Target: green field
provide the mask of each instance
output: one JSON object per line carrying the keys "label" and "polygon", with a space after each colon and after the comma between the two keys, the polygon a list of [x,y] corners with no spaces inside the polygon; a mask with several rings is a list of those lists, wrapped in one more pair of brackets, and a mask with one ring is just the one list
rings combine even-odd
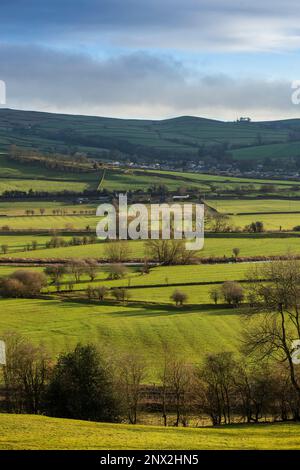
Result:
{"label": "green field", "polygon": [[68,229],[66,228],[75,229],[85,229],[88,225],[91,228],[95,228],[100,219],[94,215],[37,215],[35,216],[0,216],[0,227],[4,227],[8,226],[11,230],[35,230],[44,229],[51,230]]}
{"label": "green field", "polygon": [[73,203],[62,201],[39,201],[32,200],[28,201],[16,201],[10,202],[0,201],[0,215],[13,216],[21,216],[26,215],[26,210],[33,210],[35,213],[35,215],[40,215],[40,209],[45,210],[44,215],[53,215],[54,211],[60,211],[68,215],[80,214],[88,212],[92,212],[96,213],[97,204],[95,203],[71,204]]}
{"label": "green field", "polygon": [[137,170],[137,172],[149,173],[162,176],[171,177],[179,177],[185,180],[191,180],[201,182],[205,184],[216,183],[217,187],[219,185],[228,184],[232,185],[241,184],[253,184],[255,188],[255,186],[260,187],[261,185],[272,184],[276,186],[298,186],[299,182],[295,181],[281,180],[268,179],[250,178],[229,176],[225,176],[210,174],[203,173],[183,172],[160,170]]}
{"label": "green field", "polygon": [[162,174],[150,175],[146,172],[139,171],[135,172],[129,171],[124,171],[112,170],[110,171],[106,171],[105,176],[101,185],[101,189],[106,189],[111,191],[120,190],[118,191],[143,189],[145,190],[154,185],[166,185],[170,191],[174,191],[183,186],[188,185],[189,188],[197,188],[204,192],[211,190],[209,186],[200,182],[187,179],[182,180],[165,177]]}
{"label": "green field", "polygon": [[1,432],[0,437],[0,450],[87,450],[114,450],[132,450],[136,449],[145,450],[230,450],[278,450],[295,449],[300,450],[300,425],[295,423],[283,424],[233,425],[214,428],[166,428],[155,426],[127,425],[89,422],[83,421],[52,418],[41,416],[1,414],[0,419]]}
{"label": "green field", "polygon": [[0,179],[0,194],[6,191],[23,191],[27,192],[31,190],[37,192],[41,192],[46,191],[52,193],[56,193],[65,191],[76,192],[80,193],[89,188],[89,184],[84,182],[77,181],[77,182],[64,181],[48,180],[46,183],[44,180],[16,179]]}
{"label": "green field", "polygon": [[230,214],[243,214],[252,213],[250,214],[265,212],[275,213],[282,212],[295,212],[300,211],[300,200],[295,200],[287,199],[289,200],[271,199],[246,199],[242,200],[239,198],[234,199],[210,200],[206,200],[206,202],[209,206],[215,208],[218,212]]}
{"label": "green field", "polygon": [[[240,257],[257,256],[265,256],[285,254],[289,253],[300,254],[300,237],[278,237],[274,238],[268,237],[261,237],[257,238],[249,236],[232,237],[223,235],[218,237],[207,237],[205,240],[204,249],[197,253],[199,257],[231,257],[233,248],[240,248]],[[106,243],[96,243],[96,244],[44,249],[38,249],[34,251],[22,252],[24,251],[15,252],[11,252],[5,255],[0,255],[3,257],[31,259],[74,258],[89,258],[106,259]],[[129,250],[128,257],[137,260],[141,260],[145,255],[144,243],[141,241],[128,241]],[[24,238],[24,247],[27,239],[30,242],[37,237],[25,235]],[[9,236],[3,238],[9,244]]]}
{"label": "green field", "polygon": [[[61,131],[65,129],[72,138],[72,144],[77,147],[79,151],[87,151],[94,152],[106,146],[122,149],[124,142],[137,146],[155,150],[166,150],[175,154],[196,154],[199,147],[204,144],[209,146],[218,143],[227,142],[237,147],[256,147],[258,133],[264,143],[262,147],[263,155],[267,155],[267,147],[277,142],[289,147],[294,144],[288,142],[289,133],[291,129],[296,129],[300,126],[298,119],[265,123],[261,122],[244,123],[226,122],[187,116],[159,121],[150,120],[122,119],[44,113],[2,109],[0,115],[0,144],[3,149],[12,143],[24,147],[37,147],[43,149],[48,149],[54,146],[60,150],[67,148],[67,144],[63,140]],[[87,141],[84,146],[81,141],[83,135]]]}
{"label": "green field", "polygon": [[264,223],[264,228],[268,231],[291,230],[296,226],[300,225],[300,200],[260,199],[251,199],[247,200],[239,199],[223,199],[219,200],[208,200],[207,205],[215,209],[220,213],[228,214],[230,217],[230,223],[237,227],[243,228],[247,225],[251,224],[251,222],[260,221]]}
{"label": "green field", "polygon": [[0,304],[0,337],[5,331],[14,330],[23,334],[30,340],[37,344],[44,343],[53,357],[63,351],[69,350],[79,342],[87,343],[92,342],[109,351],[123,353],[130,351],[141,354],[149,364],[150,370],[148,381],[155,380],[162,360],[162,341],[166,341],[175,347],[190,362],[198,364],[207,352],[228,350],[237,351],[239,346],[239,333],[241,329],[241,312],[237,309],[222,308],[215,310],[209,308],[203,309],[199,308],[193,309],[169,307],[140,307],[116,305],[100,305],[58,300],[27,299],[7,300],[1,299]]}
{"label": "green field", "polygon": [[282,143],[265,145],[261,146],[254,146],[250,148],[242,148],[232,151],[233,158],[242,159],[262,160],[266,158],[282,158],[299,157],[300,153],[299,148],[299,142],[289,142],[285,143]]}
{"label": "green field", "polygon": [[[149,274],[143,275],[135,268],[131,267],[125,277],[117,280],[108,280],[108,266],[102,266],[93,284],[86,274],[82,276],[80,282],[74,284],[74,290],[81,290],[86,288],[88,284],[95,286],[100,284],[109,287],[126,287],[130,286],[133,297],[139,300],[146,299],[149,301],[149,291],[153,290],[151,287],[163,290],[168,287],[173,291],[175,287],[169,284],[175,284],[182,285],[185,292],[187,288],[192,288],[195,292],[200,291],[205,288],[209,290],[211,286],[203,286],[199,285],[193,286],[185,286],[185,284],[192,283],[223,282],[226,280],[243,280],[253,263],[241,263],[233,264],[210,265],[196,265],[180,266],[158,267],[152,268]],[[0,277],[5,272],[13,271],[15,268],[7,266],[0,266]],[[68,289],[68,281],[71,275],[65,275],[62,280],[62,290],[65,283]],[[155,302],[160,301],[159,297],[153,296],[150,300]],[[189,302],[196,303],[201,303],[199,299],[193,302],[191,297]],[[139,287],[136,291],[133,287]],[[207,296],[204,301],[207,303]],[[43,268],[33,268],[37,270]]]}
{"label": "green field", "polygon": [[[19,162],[12,160],[8,157],[6,152],[0,152],[0,164],[1,172],[0,179],[18,179],[37,180],[35,179],[48,180],[73,181],[80,181],[85,182],[93,186],[99,179],[101,175],[97,172],[81,172],[80,174],[71,172],[64,172],[38,165],[34,166],[26,164],[25,165]],[[0,139],[1,137],[1,131],[0,133]]]}
{"label": "green field", "polygon": [[[188,298],[186,304],[211,304],[212,302],[209,295],[211,288],[226,280],[243,280],[251,267],[251,263],[238,263],[240,264],[208,265],[174,266],[153,268],[150,273],[146,275],[141,275],[135,268],[130,268],[126,276],[117,280],[108,280],[108,267],[103,265],[97,275],[96,279],[92,282],[86,274],[81,277],[80,282],[74,283],[73,287],[74,291],[85,291],[89,285],[95,288],[103,285],[108,288],[121,287],[127,288],[130,286],[130,301],[148,302],[159,304],[174,304],[170,297],[176,288],[187,294]],[[4,277],[19,269],[43,271],[43,267],[30,266],[30,267],[0,265],[0,277]],[[63,277],[61,281],[61,291],[68,290],[70,280],[74,281],[72,275],[68,274]],[[48,286],[43,292],[56,292],[57,288],[51,284],[51,279]],[[199,285],[186,285],[193,282]],[[213,284],[200,285],[208,282]]]}
{"label": "green field", "polygon": [[265,230],[270,231],[291,230],[295,227],[300,225],[300,214],[295,214],[291,213],[285,214],[277,214],[260,214],[242,215],[232,216],[230,219],[234,227],[238,227],[243,229],[246,226],[252,223],[252,222],[259,221],[263,222]]}
{"label": "green field", "polygon": [[[10,160],[5,154],[0,152],[0,194],[6,191],[29,191],[57,193],[67,191],[79,193],[85,190],[92,190],[97,188],[100,177],[100,172],[81,173],[61,172],[49,169],[42,166],[29,166]],[[0,142],[1,140],[1,130],[0,132]]]}

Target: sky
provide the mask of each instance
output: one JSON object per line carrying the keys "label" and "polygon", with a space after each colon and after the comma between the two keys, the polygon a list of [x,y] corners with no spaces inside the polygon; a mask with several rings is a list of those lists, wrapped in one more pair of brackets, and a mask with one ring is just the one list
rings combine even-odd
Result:
{"label": "sky", "polygon": [[131,118],[162,119],[182,115],[191,115],[224,120],[233,120],[241,116],[250,116],[254,121],[300,117],[300,105],[292,104],[292,82],[300,79],[300,2],[295,0],[52,0],[0,0],[0,80],[6,81],[6,107],[52,112]]}

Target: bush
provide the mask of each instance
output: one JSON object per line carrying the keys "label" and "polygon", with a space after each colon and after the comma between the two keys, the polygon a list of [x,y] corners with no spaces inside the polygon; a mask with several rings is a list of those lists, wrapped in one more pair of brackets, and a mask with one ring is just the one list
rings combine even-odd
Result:
{"label": "bush", "polygon": [[179,290],[175,290],[171,296],[171,299],[175,302],[176,306],[182,306],[184,302],[188,301],[187,300],[187,295],[183,292]]}
{"label": "bush", "polygon": [[227,281],[223,283],[222,288],[222,294],[224,299],[228,304],[233,306],[237,306],[241,303],[244,298],[244,291],[242,287],[238,282],[232,281]]}
{"label": "bush", "polygon": [[35,272],[31,272],[24,270],[18,270],[13,273],[9,278],[2,280],[0,290],[2,297],[11,297],[15,298],[20,297],[33,297],[37,295],[41,292],[42,288],[47,285],[47,281],[46,277],[43,273]]}
{"label": "bush", "polygon": [[107,421],[112,422],[117,420],[119,413],[119,408],[113,385],[113,381],[107,365],[101,359],[95,347],[91,345],[83,346],[78,344],[72,353],[61,354],[55,367],[48,387],[47,398],[48,407],[51,415],[60,417],[76,419],[99,421]]}
{"label": "bush", "polygon": [[123,288],[114,288],[112,291],[112,295],[116,300],[121,302],[125,302],[129,300],[130,296],[129,292],[125,289]]}

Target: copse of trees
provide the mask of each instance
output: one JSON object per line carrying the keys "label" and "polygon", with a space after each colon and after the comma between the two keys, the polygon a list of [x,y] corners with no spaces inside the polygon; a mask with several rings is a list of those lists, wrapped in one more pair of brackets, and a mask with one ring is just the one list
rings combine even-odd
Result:
{"label": "copse of trees", "polygon": [[196,407],[209,416],[213,425],[230,424],[238,419],[248,423],[257,423],[263,420],[274,420],[299,419],[299,401],[290,381],[286,379],[288,375],[287,368],[282,364],[275,365],[267,360],[256,363],[254,366],[252,362],[247,364],[242,357],[238,360],[229,352],[224,352],[206,356],[204,363],[196,372]]}
{"label": "copse of trees", "polygon": [[49,277],[50,277],[51,280],[53,284],[57,284],[61,279],[68,271],[66,266],[62,265],[48,265],[44,270],[45,275]]}
{"label": "copse of trees", "polygon": [[114,263],[108,266],[108,279],[110,280],[114,280],[121,279],[125,277],[128,271],[127,267],[124,264],[120,263]]}
{"label": "copse of trees", "polygon": [[0,292],[1,296],[6,297],[19,298],[34,297],[41,293],[42,288],[47,285],[47,280],[46,275],[42,273],[23,270],[18,270],[13,273],[8,277],[0,281]]}
{"label": "copse of trees", "polygon": [[[64,276],[68,276],[66,284],[69,286],[67,287],[73,286],[68,290],[73,290],[74,282],[79,283],[83,275],[87,275],[92,282],[95,281],[100,269],[98,262],[94,259],[71,259],[65,265],[59,264],[54,264],[47,266],[44,270],[44,274],[50,278],[53,285],[56,285],[59,290],[61,282]],[[69,279],[71,275],[74,279]]]}
{"label": "copse of trees", "polygon": [[245,292],[242,286],[238,282],[234,281],[225,281],[222,285],[218,287],[214,286],[211,288],[209,294],[211,299],[216,306],[221,299],[230,306],[235,307],[239,306],[245,297]]}
{"label": "copse of trees", "polygon": [[123,241],[111,241],[105,245],[105,257],[109,263],[122,263],[125,261],[130,259],[131,255],[131,251],[128,243],[127,243]]}
{"label": "copse of trees", "polygon": [[130,298],[130,293],[127,289],[123,288],[113,288],[111,294],[118,302],[124,302],[122,303],[128,302],[128,301]]}
{"label": "copse of trees", "polygon": [[160,411],[164,425],[187,426],[192,416],[203,419],[208,417],[213,425],[231,424],[237,422],[257,423],[262,421],[279,420],[300,420],[300,403],[298,393],[292,381],[288,364],[267,357],[262,360],[250,361],[242,354],[235,356],[229,351],[206,355],[200,365],[188,363],[180,354],[166,343],[163,344],[163,352],[158,385],[146,385],[149,374],[149,363],[139,354],[129,353],[108,358],[93,345],[77,345],[73,351],[61,354],[56,364],[50,361],[46,349],[33,345],[17,333],[8,333],[5,337],[7,353],[7,362],[4,367],[5,401],[0,403],[8,411],[16,413],[42,413],[52,416],[77,419],[114,422],[126,419],[132,424],[139,422],[139,413],[144,410],[145,398],[149,397],[153,411]]}
{"label": "copse of trees", "polygon": [[91,281],[95,280],[100,269],[97,260],[91,259],[84,260],[78,259],[71,259],[65,264],[50,265],[45,268],[44,273],[52,280],[52,284],[56,284],[60,282],[64,276],[67,276],[67,284],[76,282],[80,282],[82,276],[87,275]]}
{"label": "copse of trees", "polygon": [[244,297],[244,291],[242,287],[238,282],[232,281],[225,281],[222,286],[221,289],[222,295],[224,299],[225,302],[232,306],[236,307],[243,301]]}
{"label": "copse of trees", "polygon": [[259,221],[255,221],[257,222],[253,222],[249,225],[245,226],[245,231],[255,233],[260,233],[264,232],[264,226],[263,222]]}
{"label": "copse of trees", "polygon": [[225,233],[230,232],[234,229],[233,228],[230,222],[230,218],[225,214],[223,214],[216,212],[208,212],[210,213],[206,213],[206,219],[210,228],[212,232],[219,233]]}
{"label": "copse of trees", "polygon": [[[98,165],[95,167],[94,161],[89,159],[84,155],[76,155],[78,154],[69,155],[54,153],[42,153],[36,149],[21,148],[11,144],[9,152],[9,156],[12,160],[20,162],[24,164],[43,166],[52,170],[54,169],[66,172],[75,172],[75,173],[96,171],[98,169]],[[100,165],[100,162],[97,163]]]}
{"label": "copse of trees", "polygon": [[117,421],[120,414],[119,402],[116,395],[113,383],[113,378],[109,367],[101,357],[95,346],[91,345],[83,346],[78,344],[73,352],[60,355],[59,359],[52,372],[46,395],[47,401],[47,406],[52,416],[98,421]]}
{"label": "copse of trees", "polygon": [[191,250],[187,250],[185,246],[185,240],[161,240],[149,239],[146,243],[146,247],[147,257],[154,260],[162,265],[178,265],[189,264],[196,253]]}

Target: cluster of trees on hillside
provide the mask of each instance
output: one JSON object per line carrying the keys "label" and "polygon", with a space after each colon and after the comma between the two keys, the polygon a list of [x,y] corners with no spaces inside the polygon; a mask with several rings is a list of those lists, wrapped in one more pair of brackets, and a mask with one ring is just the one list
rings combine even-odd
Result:
{"label": "cluster of trees on hillside", "polygon": [[15,298],[34,297],[38,296],[43,288],[47,286],[47,278],[43,273],[20,269],[14,272],[9,276],[0,280],[0,295],[3,297]]}
{"label": "cluster of trees on hillside", "polygon": [[[85,236],[81,237],[77,236],[74,236],[69,240],[64,239],[63,237],[55,236],[45,243],[45,248],[47,249],[54,248],[58,248],[72,246],[77,246],[93,244],[97,243],[97,237],[93,235],[89,236]],[[34,251],[40,248],[37,240],[32,240],[32,242],[28,243],[24,246],[23,251]],[[9,250],[9,245],[5,244],[2,244],[0,249],[2,254],[7,254]]]}
{"label": "cluster of trees on hillside", "polygon": [[214,211],[210,210],[206,210],[205,219],[206,225],[206,229],[212,232],[217,233],[241,232],[260,233],[265,231],[264,223],[261,221],[254,221],[244,227],[234,226],[231,220],[230,216]]}
{"label": "cluster of trees on hillside", "polygon": [[213,287],[210,291],[210,299],[214,302],[216,306],[221,299],[230,306],[237,307],[241,304],[245,297],[245,291],[242,286],[238,282],[234,281],[225,281],[222,285],[217,287]]}
{"label": "cluster of trees on hillside", "polygon": [[71,281],[69,278],[69,282],[80,282],[83,275],[87,275],[91,281],[95,280],[100,270],[100,267],[96,259],[89,258],[85,260],[83,259],[71,259],[66,263],[62,265],[60,264],[47,266],[44,270],[44,272],[51,280],[53,284],[59,287],[61,281],[64,275],[72,275],[73,279]]}
{"label": "cluster of trees on hillside", "polygon": [[207,354],[199,366],[187,362],[164,342],[162,358],[159,368],[159,384],[146,386],[150,371],[149,364],[144,357],[134,353],[123,354],[109,357],[94,345],[77,345],[73,351],[59,355],[57,362],[52,362],[44,346],[35,346],[18,334],[11,332],[5,336],[7,348],[7,363],[4,369],[5,392],[4,411],[16,413],[42,413],[58,417],[98,421],[121,422],[125,420],[132,424],[136,424],[146,406],[159,414],[165,426],[188,426],[192,417],[210,420],[213,425],[230,424],[236,422],[258,423],[262,420],[300,420],[300,409],[299,394],[290,380],[288,367],[283,364],[266,361],[253,363],[246,361],[244,356],[235,356],[230,352]]}
{"label": "cluster of trees on hillside", "polygon": [[77,173],[94,171],[101,168],[101,162],[92,161],[83,154],[81,153],[77,153],[70,155],[55,153],[46,154],[39,151],[40,150],[29,148],[21,148],[15,145],[11,145],[9,151],[9,157],[13,160],[25,164],[44,166],[48,169],[53,170],[57,170],[61,172],[72,172]]}
{"label": "cluster of trees on hillside", "polygon": [[56,286],[57,290],[60,290],[62,279],[65,275],[68,275],[67,284],[69,290],[73,290],[74,284],[75,282],[79,283],[83,275],[87,275],[91,281],[94,281],[100,269],[97,261],[93,259],[80,260],[74,259],[70,259],[68,263],[62,264],[54,264],[46,266],[43,272],[21,269],[15,271],[7,277],[0,279],[0,294],[2,297],[15,298],[30,298],[38,296],[48,284],[48,277],[50,280],[52,285]]}
{"label": "cluster of trees on hillside", "polygon": [[93,190],[75,191],[68,190],[56,191],[38,191],[31,188],[27,191],[15,190],[5,190],[1,195],[1,199],[8,200],[12,199],[13,200],[17,199],[20,200],[31,200],[35,199],[40,201],[41,199],[52,200],[56,198],[67,199],[72,199],[79,196],[86,197],[98,197],[99,195],[98,190]]}

